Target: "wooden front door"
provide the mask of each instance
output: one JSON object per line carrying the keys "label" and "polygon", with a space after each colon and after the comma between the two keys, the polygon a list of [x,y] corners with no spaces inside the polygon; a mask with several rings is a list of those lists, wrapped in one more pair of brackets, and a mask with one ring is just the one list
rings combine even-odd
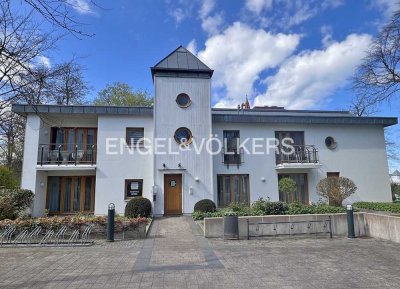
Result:
{"label": "wooden front door", "polygon": [[164,176],[164,211],[166,215],[171,214],[182,214],[182,174],[168,174]]}

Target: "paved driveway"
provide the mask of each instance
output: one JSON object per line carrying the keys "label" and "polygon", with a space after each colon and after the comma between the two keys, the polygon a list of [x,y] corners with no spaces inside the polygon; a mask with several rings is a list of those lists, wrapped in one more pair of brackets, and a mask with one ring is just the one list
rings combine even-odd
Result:
{"label": "paved driveway", "polygon": [[79,248],[0,248],[0,288],[158,288],[338,288],[400,288],[400,253],[398,244],[371,239],[303,239],[269,239],[242,241],[206,240],[189,217],[172,217],[154,220],[149,239],[110,243],[101,243],[91,247]]}

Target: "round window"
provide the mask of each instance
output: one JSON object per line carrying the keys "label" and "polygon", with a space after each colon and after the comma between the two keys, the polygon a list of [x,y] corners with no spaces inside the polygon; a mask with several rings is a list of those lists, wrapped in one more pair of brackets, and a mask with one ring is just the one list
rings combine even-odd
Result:
{"label": "round window", "polygon": [[192,135],[191,131],[187,128],[185,127],[181,127],[176,130],[174,135],[175,141],[179,144],[189,145],[192,141]]}
{"label": "round window", "polygon": [[337,145],[337,144],[334,138],[330,136],[326,138],[325,141],[325,145],[330,149],[335,149]]}
{"label": "round window", "polygon": [[190,106],[191,102],[190,96],[185,93],[182,93],[177,96],[176,101],[179,106],[183,108]]}

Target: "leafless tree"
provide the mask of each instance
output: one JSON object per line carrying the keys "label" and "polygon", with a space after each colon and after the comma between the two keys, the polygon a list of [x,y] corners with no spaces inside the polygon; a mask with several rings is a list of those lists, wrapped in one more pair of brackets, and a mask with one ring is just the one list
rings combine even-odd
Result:
{"label": "leafless tree", "polygon": [[359,100],[362,100],[360,113],[363,113],[365,109],[374,107],[382,102],[391,100],[400,91],[400,68],[399,64],[400,60],[400,9],[394,13],[388,24],[385,25],[371,45],[364,60],[358,68],[355,75],[353,85]]}
{"label": "leafless tree", "polygon": [[36,82],[40,81],[40,78],[36,78],[34,72],[41,58],[48,50],[54,46],[55,40],[50,34],[41,32],[38,26],[34,24],[31,18],[31,14],[24,16],[16,15],[11,9],[9,1],[2,1],[0,4],[0,112],[6,111],[6,107],[21,97],[21,91],[26,87]]}
{"label": "leafless tree", "polygon": [[3,113],[2,118],[3,118],[0,124],[0,158],[2,161],[1,163],[9,168],[12,168],[15,173],[20,174],[22,165],[23,143],[25,129],[24,128],[25,122],[24,118],[8,110],[7,112]]}
{"label": "leafless tree", "polygon": [[80,10],[85,12],[90,12],[92,7],[100,7],[94,0],[83,1],[69,0],[22,0],[22,2],[33,8],[33,12],[34,11],[41,16],[47,21],[56,26],[62,28],[62,29],[71,33],[78,37],[81,36],[93,36],[94,34],[85,32],[81,29],[85,24],[77,20],[75,16],[74,10]]}
{"label": "leafless tree", "polygon": [[50,78],[50,84],[51,90],[49,94],[48,102],[52,103],[53,102],[60,105],[82,104],[86,95],[90,90],[88,84],[83,77],[82,70],[81,66],[73,61],[72,61],[55,66],[55,77]]}

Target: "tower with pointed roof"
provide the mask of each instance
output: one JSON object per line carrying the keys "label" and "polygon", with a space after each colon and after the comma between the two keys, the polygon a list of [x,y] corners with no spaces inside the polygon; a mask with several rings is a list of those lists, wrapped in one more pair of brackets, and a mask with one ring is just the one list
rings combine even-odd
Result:
{"label": "tower with pointed roof", "polygon": [[194,204],[201,199],[214,199],[213,192],[213,157],[204,150],[200,154],[196,153],[195,146],[199,146],[201,141],[210,137],[212,131],[211,114],[211,79],[213,71],[183,46],[180,46],[151,68],[154,85],[155,100],[154,109],[154,140],[160,140],[160,146],[163,139],[172,141],[164,145],[169,146],[172,153],[166,154],[154,154],[154,182],[157,195],[154,205],[154,214],[172,214],[189,213],[193,211]]}

